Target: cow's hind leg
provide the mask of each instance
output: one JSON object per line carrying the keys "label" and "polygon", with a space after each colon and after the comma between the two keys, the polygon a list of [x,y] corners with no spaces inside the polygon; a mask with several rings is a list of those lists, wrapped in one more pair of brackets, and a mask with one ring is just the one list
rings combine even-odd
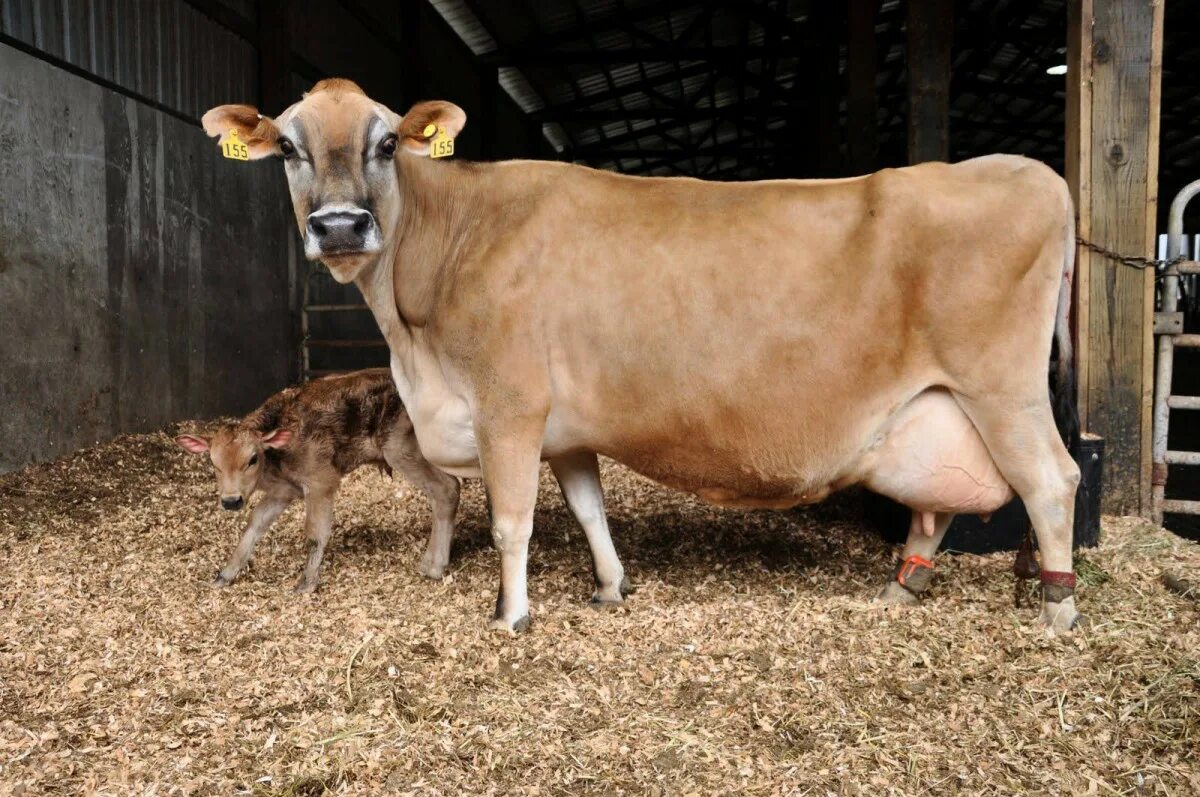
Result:
{"label": "cow's hind leg", "polygon": [[983,399],[972,399],[955,394],[957,400],[975,425],[1001,473],[1023,501],[1035,531],[1042,556],[1043,601],[1041,619],[1050,635],[1069,631],[1082,619],[1075,607],[1072,549],[1075,495],[1081,472],[1064,445],[1055,424],[1048,397],[1044,394],[1023,402],[1019,400],[1002,405]]}
{"label": "cow's hind leg", "polygon": [[873,603],[884,605],[915,605],[920,595],[928,588],[934,557],[954,516],[948,513],[937,513],[933,520],[932,534],[928,534],[922,519],[924,513],[914,510],[907,540],[901,555],[901,561],[892,577],[874,598]]}
{"label": "cow's hind leg", "polygon": [[595,589],[591,601],[598,605],[621,604],[628,587],[622,566],[613,544],[605,512],[603,493],[596,454],[589,452],[580,452],[550,459],[550,464],[567,504],[584,531],[592,554]]}

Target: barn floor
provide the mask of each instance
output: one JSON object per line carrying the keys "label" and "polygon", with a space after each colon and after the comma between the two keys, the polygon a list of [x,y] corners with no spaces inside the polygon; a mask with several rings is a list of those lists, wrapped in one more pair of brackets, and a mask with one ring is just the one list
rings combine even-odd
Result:
{"label": "barn floor", "polygon": [[535,627],[520,638],[485,631],[499,573],[478,485],[468,487],[450,578],[432,584],[414,571],[429,520],[425,500],[374,471],[361,470],[348,481],[318,594],[299,598],[290,590],[305,555],[297,506],[262,543],[253,570],[223,592],[207,584],[229,551],[246,514],[220,512],[206,461],[177,451],[166,434],[130,436],[56,463],[0,477],[0,795],[63,794],[726,794],[1200,794],[1200,603],[1159,585],[1164,569],[1200,583],[1200,546],[1133,520],[1107,519],[1103,548],[1086,553],[1079,599],[1095,625],[1070,639],[1045,640],[1033,626],[1034,608],[1013,609],[1010,555],[945,557],[933,597],[913,611],[877,610],[865,601],[891,567],[893,552],[835,506],[804,513],[737,513],[708,508],[609,465],[604,474],[616,541],[637,591],[620,611],[593,611],[586,543],[545,477],[530,565]]}

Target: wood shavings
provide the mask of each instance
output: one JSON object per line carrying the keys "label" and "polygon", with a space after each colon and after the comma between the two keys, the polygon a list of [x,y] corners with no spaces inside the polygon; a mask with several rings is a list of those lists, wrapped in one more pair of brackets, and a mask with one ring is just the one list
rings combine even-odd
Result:
{"label": "wood shavings", "polygon": [[895,551],[862,527],[848,499],[804,511],[740,513],[708,507],[606,463],[603,473],[615,542],[637,591],[618,609],[598,612],[586,604],[592,588],[587,544],[545,473],[529,565],[534,628],[518,638],[485,631],[499,576],[480,486],[467,487],[448,579],[430,583],[415,570],[430,522],[425,500],[369,468],[346,480],[319,593],[298,599],[289,589],[303,558],[302,510],[290,510],[260,545],[252,568],[227,590],[207,585],[241,530],[245,514],[220,511],[207,463],[176,450],[167,433],[134,436],[0,478],[0,796],[37,794],[286,795],[627,794],[862,795],[1064,793],[1200,794],[1200,605],[1161,586],[1161,574],[1200,584],[1200,547],[1134,519],[1105,518],[1104,545],[1087,554],[1078,598],[1093,627],[1068,639],[1046,640],[1035,627],[1036,607],[1012,608],[1011,555],[940,557],[931,596],[913,610],[875,610],[866,600],[892,571]]}

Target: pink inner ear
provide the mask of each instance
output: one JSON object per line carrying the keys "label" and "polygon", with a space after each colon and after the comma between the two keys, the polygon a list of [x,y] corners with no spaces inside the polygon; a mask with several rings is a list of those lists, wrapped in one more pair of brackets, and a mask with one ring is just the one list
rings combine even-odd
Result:
{"label": "pink inner ear", "polygon": [[209,445],[207,441],[202,438],[190,435],[181,435],[176,438],[176,443],[189,452],[197,454],[203,453],[209,451]]}
{"label": "pink inner ear", "polygon": [[271,448],[280,448],[286,446],[290,441],[293,433],[289,430],[280,428],[273,431],[263,437],[262,441],[264,446]]}

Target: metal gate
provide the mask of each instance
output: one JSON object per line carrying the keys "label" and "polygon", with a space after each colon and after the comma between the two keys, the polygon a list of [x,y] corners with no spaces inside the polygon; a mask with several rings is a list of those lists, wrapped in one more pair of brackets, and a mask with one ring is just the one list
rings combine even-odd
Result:
{"label": "metal gate", "polygon": [[384,366],[388,364],[387,344],[379,332],[369,309],[353,286],[338,286],[323,266],[310,263],[304,284],[301,324],[302,339],[301,362],[302,377],[305,381],[315,378],[370,367]]}
{"label": "metal gate", "polygon": [[1200,275],[1200,261],[1184,259],[1186,240],[1183,233],[1183,215],[1190,200],[1200,192],[1200,179],[1184,187],[1173,200],[1170,210],[1167,240],[1166,265],[1163,275],[1159,311],[1155,314],[1154,332],[1158,337],[1152,444],[1152,515],[1155,523],[1162,525],[1164,512],[1200,515],[1200,501],[1165,498],[1169,467],[1173,465],[1200,466],[1200,452],[1173,450],[1168,449],[1168,435],[1172,410],[1200,411],[1200,396],[1172,395],[1174,356],[1177,348],[1200,348],[1200,334],[1184,334],[1184,314],[1179,308],[1181,278],[1195,284],[1194,275]]}

